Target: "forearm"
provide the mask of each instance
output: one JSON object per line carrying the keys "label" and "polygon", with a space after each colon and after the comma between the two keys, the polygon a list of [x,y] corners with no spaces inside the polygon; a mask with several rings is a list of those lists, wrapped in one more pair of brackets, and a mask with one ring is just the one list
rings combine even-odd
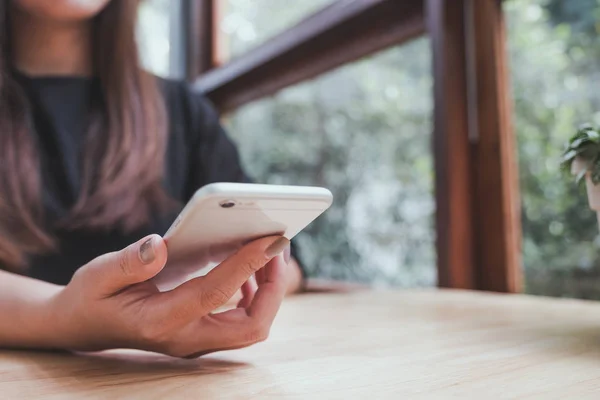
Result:
{"label": "forearm", "polygon": [[49,304],[54,296],[60,291],[62,287],[37,280],[2,271],[0,271],[0,347],[23,348],[53,348],[53,338],[56,333],[56,319],[50,310]]}

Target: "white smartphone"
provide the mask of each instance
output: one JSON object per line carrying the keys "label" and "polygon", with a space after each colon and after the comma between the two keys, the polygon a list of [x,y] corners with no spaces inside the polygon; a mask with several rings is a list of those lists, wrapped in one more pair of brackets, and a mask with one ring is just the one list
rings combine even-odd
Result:
{"label": "white smartphone", "polygon": [[[177,270],[183,268],[188,276],[192,269],[201,269],[218,263],[245,244],[255,239],[272,235],[283,235],[290,240],[331,206],[333,198],[332,193],[324,188],[314,187],[231,183],[213,183],[199,189],[185,207],[164,236],[167,245],[169,261],[166,269],[170,269],[169,265],[178,265]],[[181,275],[181,271],[171,270],[169,275]]]}

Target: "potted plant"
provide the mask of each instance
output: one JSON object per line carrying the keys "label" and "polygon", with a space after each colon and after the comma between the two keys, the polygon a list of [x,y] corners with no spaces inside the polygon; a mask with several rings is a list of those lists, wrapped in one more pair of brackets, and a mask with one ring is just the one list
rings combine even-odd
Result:
{"label": "potted plant", "polygon": [[577,132],[569,141],[563,154],[563,166],[571,173],[576,176],[576,182],[579,183],[585,178],[586,188],[590,208],[598,213],[600,223],[600,132],[590,124],[586,124],[581,126]]}

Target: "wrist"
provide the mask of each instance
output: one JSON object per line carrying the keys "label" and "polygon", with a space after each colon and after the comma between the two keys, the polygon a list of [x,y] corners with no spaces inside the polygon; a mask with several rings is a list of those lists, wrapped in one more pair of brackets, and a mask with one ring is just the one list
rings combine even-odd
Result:
{"label": "wrist", "polygon": [[26,298],[19,302],[15,302],[13,311],[16,318],[15,324],[12,328],[16,331],[5,340],[9,347],[25,348],[56,349],[60,348],[57,344],[57,329],[60,323],[57,319],[53,304],[55,298],[62,289],[61,286],[46,284],[35,293],[28,293]]}
{"label": "wrist", "polygon": [[63,300],[64,294],[66,287],[62,286],[58,286],[52,292],[47,295],[46,299],[42,301],[38,309],[39,311],[38,322],[43,324],[43,342],[39,345],[44,348],[65,350],[69,350],[71,337],[67,315],[68,311],[65,306],[69,306]]}

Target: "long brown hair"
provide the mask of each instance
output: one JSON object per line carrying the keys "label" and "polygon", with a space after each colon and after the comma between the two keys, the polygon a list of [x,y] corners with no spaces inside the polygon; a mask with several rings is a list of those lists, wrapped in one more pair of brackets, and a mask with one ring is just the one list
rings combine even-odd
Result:
{"label": "long brown hair", "polygon": [[[99,79],[102,90],[102,98],[95,102],[90,116],[86,147],[82,156],[83,178],[79,196],[68,217],[59,224],[70,228],[109,229],[117,228],[127,231],[140,227],[148,221],[151,213],[165,211],[172,203],[162,186],[167,132],[167,120],[165,106],[155,78],[140,68],[135,36],[138,0],[112,0],[100,14],[94,18],[94,72]],[[28,102],[12,71],[9,8],[9,0],[0,0],[0,265],[12,269],[25,266],[28,254],[43,253],[54,248],[54,240],[48,232],[52,228],[44,219],[41,189],[40,168],[37,145],[31,132],[32,127]]]}

